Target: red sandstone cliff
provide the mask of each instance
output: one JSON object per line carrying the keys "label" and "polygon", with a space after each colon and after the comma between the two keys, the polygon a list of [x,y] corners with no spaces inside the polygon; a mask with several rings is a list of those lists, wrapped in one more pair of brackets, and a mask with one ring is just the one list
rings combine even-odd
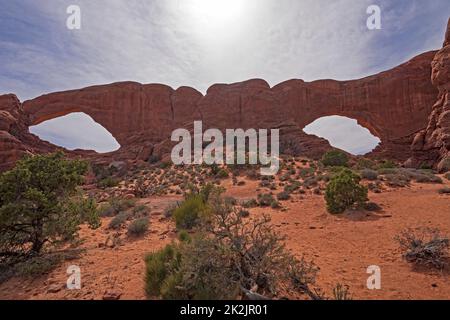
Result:
{"label": "red sandstone cliff", "polygon": [[[256,79],[234,84],[216,84],[209,88],[205,97],[193,88],[183,87],[176,90],[164,85],[154,84],[144,85],[133,82],[125,82],[45,95],[21,104],[14,95],[0,96],[0,170],[8,168],[25,153],[47,152],[57,147],[42,141],[28,132],[28,127],[44,121],[74,112],[84,112],[112,133],[122,147],[117,152],[95,156],[110,159],[138,159],[145,160],[154,152],[167,152],[167,140],[175,128],[191,126],[194,120],[202,120],[205,128],[280,128],[282,151],[317,157],[330,147],[327,141],[304,133],[302,128],[322,116],[339,115],[354,118],[383,141],[372,155],[406,160],[411,154],[410,146],[416,133],[421,130],[423,137],[434,137],[433,139],[416,137],[413,149],[416,155],[420,149],[422,156],[432,149],[430,160],[443,159],[443,154],[448,151],[448,138],[442,128],[448,128],[448,105],[449,69],[448,54],[450,47],[446,46],[437,54],[433,52],[424,53],[393,69],[363,79],[347,81],[324,80],[309,82],[291,79],[272,88],[263,80]],[[438,95],[440,102],[434,107],[432,117],[428,118]],[[88,152],[74,152],[88,156],[94,156]],[[433,60],[433,85],[431,79]]]}
{"label": "red sandstone cliff", "polygon": [[435,56],[432,62],[432,83],[438,88],[439,92],[437,101],[432,108],[432,111],[429,117],[427,127],[416,135],[412,145],[413,157],[407,161],[407,165],[416,166],[424,164],[436,166],[438,170],[444,172],[450,170],[450,18],[449,20],[446,35],[443,47]]}

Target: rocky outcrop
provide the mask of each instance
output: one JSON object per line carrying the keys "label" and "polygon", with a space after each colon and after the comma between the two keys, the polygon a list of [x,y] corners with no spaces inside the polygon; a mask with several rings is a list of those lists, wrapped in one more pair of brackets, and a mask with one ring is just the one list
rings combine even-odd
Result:
{"label": "rocky outcrop", "polygon": [[[165,85],[155,84],[145,85],[133,82],[125,82],[49,94],[21,103],[12,95],[0,96],[0,167],[7,168],[23,154],[29,152],[33,153],[56,149],[50,144],[42,141],[28,132],[28,127],[74,112],[84,112],[108,130],[122,146],[117,152],[100,155],[85,151],[75,151],[70,154],[114,160],[147,160],[152,154],[168,152],[170,134],[176,128],[192,126],[194,120],[202,120],[205,128],[244,128],[279,128],[281,132],[281,143],[282,151],[316,157],[331,148],[327,141],[303,132],[304,127],[317,119],[325,116],[338,115],[355,119],[372,133],[380,138],[382,142],[372,155],[406,160],[411,154],[410,146],[417,132],[426,128],[431,108],[439,93],[443,104],[448,103],[445,81],[440,65],[445,62],[445,53],[427,52],[393,69],[363,79],[346,81],[323,80],[311,82],[300,80],[289,80],[271,88],[266,81],[258,79],[232,84],[217,84],[210,87],[205,96],[193,88],[182,87],[175,90]],[[442,111],[434,116],[436,126],[446,121],[448,115]],[[436,86],[431,83],[431,63],[434,57],[433,82]]]}
{"label": "rocky outcrop", "polygon": [[420,131],[415,137],[412,144],[413,157],[405,163],[409,166],[433,166],[442,172],[450,171],[450,18],[449,20],[446,35],[443,47],[435,56],[432,62],[432,71],[431,82],[435,85],[439,92],[437,102],[433,105],[426,129]]}
{"label": "rocky outcrop", "polygon": [[13,166],[16,161],[27,154],[45,153],[54,151],[61,148],[41,140],[37,137],[29,133],[28,126],[29,120],[23,109],[23,106],[15,95],[9,94],[0,96],[0,171],[3,171]]}

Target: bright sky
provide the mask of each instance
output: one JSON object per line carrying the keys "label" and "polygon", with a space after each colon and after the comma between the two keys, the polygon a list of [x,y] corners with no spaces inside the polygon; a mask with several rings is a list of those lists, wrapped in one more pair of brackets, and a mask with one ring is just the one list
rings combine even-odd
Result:
{"label": "bright sky", "polygon": [[[253,78],[263,78],[273,85],[291,78],[300,78],[308,81],[325,78],[342,79],[355,79],[391,68],[422,52],[441,47],[450,10],[450,1],[446,0],[249,0],[76,0],[0,0],[0,94],[12,92],[25,100],[45,93],[119,81],[130,80],[146,83],[164,83],[176,88],[182,85],[192,86],[203,92],[214,82],[230,83]],[[367,7],[375,3],[381,7],[382,30],[371,30],[366,28]],[[72,3],[81,7],[81,30],[68,30],[66,26],[66,9]],[[69,118],[40,125],[49,134],[43,138],[53,141],[53,133],[84,118]],[[59,144],[71,146],[86,140],[89,136],[80,131],[77,135],[58,136]],[[113,140],[109,145],[114,148]]]}

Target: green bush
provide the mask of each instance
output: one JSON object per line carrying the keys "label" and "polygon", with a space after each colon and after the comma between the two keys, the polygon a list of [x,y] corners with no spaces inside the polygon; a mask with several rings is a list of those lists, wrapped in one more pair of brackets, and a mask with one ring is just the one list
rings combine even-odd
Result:
{"label": "green bush", "polygon": [[86,221],[91,227],[91,228],[96,229],[100,227],[101,223],[99,213],[95,199],[91,197],[85,198],[81,196],[77,196],[67,200],[66,205],[67,210],[71,211],[72,215],[80,217],[82,221]]}
{"label": "green bush", "polygon": [[229,173],[225,170],[224,169],[220,169],[218,173],[217,172],[216,177],[221,179],[225,179],[229,177]]}
{"label": "green bush", "polygon": [[161,157],[157,155],[153,154],[149,157],[148,162],[149,164],[153,164],[158,163],[161,159]]}
{"label": "green bush", "polygon": [[177,246],[173,245],[168,245],[163,249],[148,255],[145,260],[146,264],[145,287],[146,292],[149,297],[159,297],[169,275],[170,275],[178,270],[180,264],[181,256]]}
{"label": "green bush", "polygon": [[368,180],[373,181],[378,179],[378,172],[374,170],[370,169],[363,169],[361,172],[361,177],[364,179]]}
{"label": "green bush", "polygon": [[314,283],[317,270],[314,264],[294,258],[285,248],[281,238],[270,224],[268,217],[244,222],[236,210],[230,211],[225,203],[215,196],[211,207],[217,208],[208,225],[203,225],[198,234],[189,241],[185,241],[167,246],[163,249],[146,257],[146,291],[149,298],[161,297],[163,299],[192,300],[235,300],[244,295],[257,284],[256,294],[273,297],[283,289],[306,293],[312,297],[317,298],[310,286]]}
{"label": "green bush", "polygon": [[102,203],[98,209],[99,215],[101,217],[111,217],[116,215],[115,209],[108,203]]}
{"label": "green bush", "polygon": [[279,202],[275,200],[273,200],[270,205],[272,209],[277,209],[281,208],[281,206]]}
{"label": "green bush", "polygon": [[144,235],[148,230],[149,226],[149,219],[147,218],[141,218],[131,222],[131,223],[128,227],[128,235],[137,237],[140,236]]}
{"label": "green bush", "polygon": [[449,172],[444,175],[445,179],[446,179],[450,181],[450,172]]}
{"label": "green bush", "polygon": [[111,207],[114,211],[117,214],[123,211],[125,211],[132,208],[136,205],[136,201],[132,199],[131,199],[111,198],[109,202],[109,203]]}
{"label": "green bush", "polygon": [[0,175],[0,261],[12,257],[40,253],[45,243],[60,239],[69,239],[75,237],[80,224],[89,219],[90,212],[85,216],[84,211],[67,205],[68,201],[75,193],[77,187],[84,182],[83,174],[88,170],[88,165],[84,162],[76,160],[66,160],[63,153],[59,152],[47,155],[39,155],[27,157],[17,163],[15,168]]}
{"label": "green bush", "polygon": [[259,206],[264,207],[272,206],[270,205],[275,201],[274,197],[270,194],[258,194],[258,202]]}
{"label": "green bush", "polygon": [[347,167],[349,159],[346,153],[343,152],[338,150],[331,150],[333,151],[329,151],[323,155],[322,160],[323,165],[327,166],[342,167]]}
{"label": "green bush", "polygon": [[119,182],[119,180],[113,177],[108,177],[101,179],[98,183],[98,187],[105,189],[114,187],[118,186]]}
{"label": "green bush", "polygon": [[361,178],[350,170],[348,169],[343,169],[331,179],[326,188],[325,199],[327,204],[327,208],[330,213],[336,214],[341,213],[355,204],[362,204],[368,200],[368,189],[365,187],[359,184]]}
{"label": "green bush", "polygon": [[199,223],[200,219],[206,216],[208,212],[208,207],[201,194],[195,194],[191,195],[174,210],[173,214],[176,224],[177,228],[182,229],[191,229]]}
{"label": "green bush", "polygon": [[397,168],[397,166],[393,161],[389,160],[384,160],[378,164],[378,169],[392,169]]}
{"label": "green bush", "polygon": [[192,239],[190,235],[186,230],[183,230],[178,233],[178,239],[182,242],[190,242]]}
{"label": "green bush", "polygon": [[290,198],[290,194],[288,192],[284,191],[282,193],[281,191],[278,195],[277,193],[277,199],[281,201],[285,200],[289,200]]}
{"label": "green bush", "polygon": [[122,227],[127,220],[128,220],[129,216],[127,213],[123,212],[117,215],[111,220],[109,224],[109,228],[112,229],[116,230]]}
{"label": "green bush", "polygon": [[243,209],[239,211],[239,216],[243,218],[246,218],[250,216],[250,212],[247,210],[243,210]]}
{"label": "green bush", "polygon": [[166,162],[161,162],[161,164],[159,166],[160,169],[167,169],[171,167],[172,165],[172,163],[168,161]]}
{"label": "green bush", "polygon": [[365,158],[359,158],[356,164],[356,168],[360,170],[367,169],[372,169],[372,170],[376,168],[376,164],[373,160]]}
{"label": "green bush", "polygon": [[258,206],[258,202],[254,199],[249,199],[251,200],[244,201],[242,204],[243,207],[246,208],[253,208]]}
{"label": "green bush", "polygon": [[440,189],[438,191],[439,194],[450,194],[450,187],[444,187]]}

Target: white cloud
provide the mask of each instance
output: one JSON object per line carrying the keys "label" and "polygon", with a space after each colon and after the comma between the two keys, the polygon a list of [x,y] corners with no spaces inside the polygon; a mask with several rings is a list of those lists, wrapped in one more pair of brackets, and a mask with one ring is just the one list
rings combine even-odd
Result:
{"label": "white cloud", "polygon": [[[176,88],[182,85],[191,86],[203,92],[214,83],[227,83],[241,81],[251,78],[263,78],[273,85],[291,78],[300,78],[308,81],[325,78],[342,79],[354,79],[395,66],[418,53],[439,47],[442,41],[444,26],[448,13],[444,11],[446,1],[426,2],[413,0],[394,2],[379,0],[382,10],[383,30],[371,31],[366,28],[366,9],[373,0],[179,0],[150,1],[142,0],[76,0],[81,9],[82,30],[70,30],[66,29],[66,8],[74,2],[70,0],[37,1],[21,0],[22,5],[10,1],[3,9],[9,21],[0,38],[0,92],[14,92],[23,100],[45,93],[82,87],[90,85],[130,80],[145,83],[164,83]],[[418,31],[421,37],[413,40]]]}

